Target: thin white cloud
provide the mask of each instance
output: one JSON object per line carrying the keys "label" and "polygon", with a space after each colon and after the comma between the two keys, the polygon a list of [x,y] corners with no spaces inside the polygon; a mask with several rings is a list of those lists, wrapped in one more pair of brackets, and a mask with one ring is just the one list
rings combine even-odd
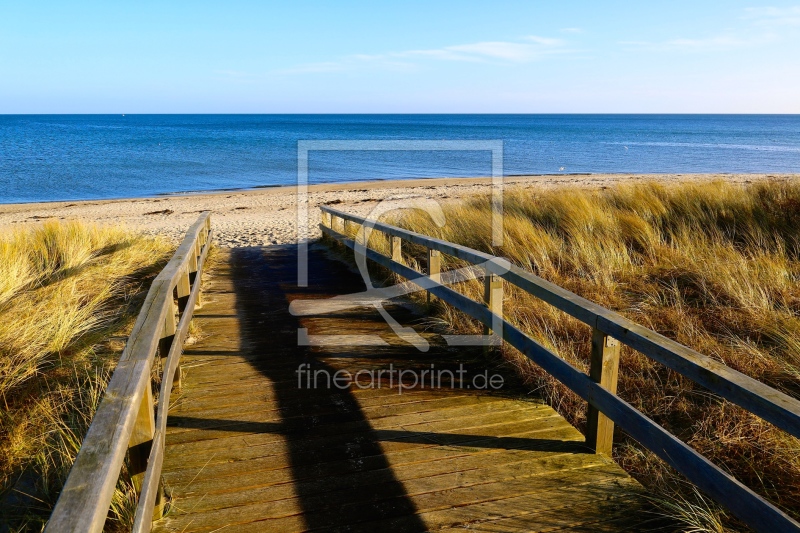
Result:
{"label": "thin white cloud", "polygon": [[756,25],[769,27],[784,26],[800,26],[800,6],[794,6],[785,8],[767,7],[749,8],[745,9],[744,19],[752,21]]}
{"label": "thin white cloud", "polygon": [[719,34],[695,38],[680,37],[659,42],[637,41],[620,41],[621,45],[658,51],[723,51],[758,46],[775,42],[786,36],[786,30],[781,31],[781,27],[800,26],[800,6],[786,8],[764,7],[744,9],[740,18],[746,23],[735,29],[728,29]]}
{"label": "thin white cloud", "polygon": [[573,27],[570,27],[566,28],[562,28],[560,31],[564,33],[568,33],[575,34],[583,33],[583,31],[581,28]]}
{"label": "thin white cloud", "polygon": [[530,35],[518,41],[486,41],[449,46],[433,49],[415,49],[383,54],[355,54],[333,61],[303,64],[281,71],[283,73],[308,73],[344,71],[370,67],[407,70],[415,67],[421,62],[427,60],[445,61],[478,62],[522,63],[537,60],[549,55],[566,52],[566,42],[560,39]]}
{"label": "thin white cloud", "polygon": [[760,42],[761,38],[744,38],[730,34],[728,35],[720,35],[703,38],[679,38],[670,40],[663,43],[668,47],[695,50],[713,50],[737,48]]}
{"label": "thin white cloud", "polygon": [[749,35],[722,34],[718,35],[700,38],[676,38],[660,42],[638,41],[620,41],[619,44],[624,46],[655,51],[670,51],[703,52],[724,51],[760,45],[774,41],[775,37],[771,34]]}
{"label": "thin white cloud", "polygon": [[721,35],[714,37],[707,37],[700,39],[692,39],[681,37],[658,42],[650,41],[618,41],[624,47],[656,51],[668,51],[672,50],[683,51],[693,51],[697,52],[729,49],[747,45],[747,41],[728,35]]}
{"label": "thin white cloud", "polygon": [[444,52],[448,54],[452,53],[461,57],[446,57],[447,59],[464,60],[498,59],[516,62],[523,62],[532,60],[553,52],[564,43],[560,40],[533,36],[527,36],[524,42],[516,42],[494,41],[451,46],[432,52]]}

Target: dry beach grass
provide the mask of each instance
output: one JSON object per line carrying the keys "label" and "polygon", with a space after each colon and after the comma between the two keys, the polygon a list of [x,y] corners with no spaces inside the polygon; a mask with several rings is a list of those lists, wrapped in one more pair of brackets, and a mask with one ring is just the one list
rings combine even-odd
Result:
{"label": "dry beach grass", "polygon": [[[492,248],[488,195],[444,207],[448,222],[442,229],[421,211],[406,211],[393,217],[398,226],[500,255],[546,279],[674,339],[793,396],[800,395],[800,181],[763,181],[747,185],[718,182],[671,184],[645,183],[597,190],[517,191],[505,195],[504,246]],[[630,349],[622,349],[619,395],[781,508],[800,518],[800,441]],[[739,526],[690,487],[675,472],[647,451],[618,431],[614,458],[653,491],[662,511],[683,521],[688,531],[717,531]],[[574,366],[588,371],[591,332],[587,326],[520,291],[507,289],[505,310],[510,320]],[[518,353],[506,348],[502,357],[576,426],[585,427],[586,405],[578,397]],[[440,302],[435,315],[455,331],[479,333],[479,325]],[[483,283],[474,280],[460,287],[478,301],[482,298]],[[418,265],[425,265],[424,250],[409,248]],[[462,265],[451,259],[448,268]]]}
{"label": "dry beach grass", "polygon": [[[0,498],[3,520],[12,530],[40,530],[52,507],[124,344],[125,338],[152,277],[165,262],[172,246],[164,240],[142,236],[118,227],[103,227],[75,222],[48,222],[0,235],[0,401],[3,405],[0,426]],[[110,527],[130,520],[130,498],[123,479],[112,509]]]}

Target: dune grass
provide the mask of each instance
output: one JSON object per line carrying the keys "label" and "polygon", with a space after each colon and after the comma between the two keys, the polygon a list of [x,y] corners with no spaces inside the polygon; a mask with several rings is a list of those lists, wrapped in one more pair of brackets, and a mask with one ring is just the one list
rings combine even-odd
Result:
{"label": "dune grass", "polygon": [[[746,185],[718,183],[660,185],[652,183],[597,190],[565,189],[548,192],[517,191],[505,193],[504,246],[492,248],[488,196],[444,207],[448,223],[441,229],[421,211],[403,211],[389,221],[409,229],[505,257],[524,268],[795,397],[800,395],[800,182],[768,182]],[[618,394],[717,464],[791,514],[800,519],[800,441],[634,351],[623,346]],[[696,491],[662,461],[617,430],[614,455],[616,460],[651,490],[658,507],[693,531],[719,531],[742,526]],[[591,331],[587,326],[507,284],[505,312],[510,320],[577,368],[588,370]],[[585,429],[586,407],[583,401],[513,349],[505,346],[501,357],[575,426]],[[456,332],[480,333],[480,325],[439,301],[434,314]],[[482,298],[482,282],[463,283],[459,289],[478,301]],[[413,264],[425,266],[425,249],[412,246],[404,248]],[[444,257],[447,269],[462,266],[456,259]],[[376,235],[371,244],[386,249],[385,240]]]}
{"label": "dune grass", "polygon": [[[151,280],[168,259],[173,246],[159,239],[143,237],[119,228],[97,226],[75,222],[49,222],[30,228],[0,234],[0,451],[0,507],[10,531],[39,531],[47,519],[102,395]],[[109,526],[113,529],[131,521],[131,489],[122,478],[110,515]]]}

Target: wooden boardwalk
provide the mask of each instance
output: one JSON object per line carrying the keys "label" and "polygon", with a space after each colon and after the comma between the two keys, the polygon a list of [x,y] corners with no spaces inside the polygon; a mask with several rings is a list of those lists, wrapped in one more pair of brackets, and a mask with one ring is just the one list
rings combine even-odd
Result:
{"label": "wooden boardwalk", "polygon": [[[380,388],[324,388],[298,388],[298,365],[327,371],[389,368],[455,368],[463,362],[471,372],[483,370],[478,351],[448,348],[436,333],[423,333],[433,347],[424,353],[397,339],[376,309],[360,308],[296,319],[287,310],[293,299],[325,298],[364,290],[360,277],[312,245],[308,289],[296,287],[296,251],[292,248],[223,250],[221,262],[204,289],[204,306],[194,314],[203,331],[202,340],[184,350],[182,389],[174,391],[168,421],[163,476],[171,501],[168,515],[153,524],[154,531],[400,531],[463,529],[474,531],[604,531],[639,530],[644,519],[638,485],[610,459],[585,451],[583,436],[547,405],[508,393],[508,387],[494,392],[458,388],[399,390],[384,377]],[[310,334],[380,334],[386,346],[331,346],[297,347],[298,328],[307,328]],[[425,330],[411,311],[394,306],[389,311],[401,324]]]}

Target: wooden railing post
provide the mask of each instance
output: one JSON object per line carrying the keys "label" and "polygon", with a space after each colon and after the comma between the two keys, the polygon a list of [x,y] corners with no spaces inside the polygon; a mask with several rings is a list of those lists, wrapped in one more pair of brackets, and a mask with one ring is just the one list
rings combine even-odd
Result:
{"label": "wooden railing post", "polygon": [[[145,476],[148,461],[151,451],[155,434],[155,419],[154,400],[150,381],[145,382],[144,391],[129,443],[128,454],[128,463],[131,480],[137,493],[141,493]],[[160,519],[163,515],[164,500],[163,495],[163,487],[159,487],[156,497],[153,520]]]}
{"label": "wooden railing post", "polygon": [[330,213],[325,211],[321,211],[322,218],[322,224],[328,228],[332,228],[332,217]]}
{"label": "wooden railing post", "polygon": [[[432,281],[439,283],[441,282],[441,255],[438,250],[428,249],[428,274]],[[430,305],[432,300],[432,296],[429,290],[427,293],[427,304]]]}
{"label": "wooden railing post", "polygon": [[[620,342],[597,329],[593,329],[591,357],[589,376],[594,381],[610,392],[616,394],[617,387],[620,350]],[[613,442],[614,423],[590,404],[588,408],[587,419],[587,428],[586,443],[597,453],[610,456],[612,452]]]}
{"label": "wooden railing post", "polygon": [[339,217],[334,217],[332,216],[331,226],[333,230],[337,232],[337,233],[344,234],[344,220]]}
{"label": "wooden railing post", "polygon": [[203,245],[201,243],[199,238],[194,245],[192,255],[190,255],[188,262],[188,268],[189,280],[190,284],[194,282],[194,277],[198,269],[198,258],[202,249]]}
{"label": "wooden railing post", "polygon": [[128,446],[128,460],[131,479],[137,492],[141,491],[142,486],[155,431],[155,424],[154,401],[149,379],[145,385],[143,395]]}
{"label": "wooden railing post", "polygon": [[[191,287],[191,283],[189,270],[182,272],[177,282],[176,286],[178,309],[181,314],[184,312],[190,295]],[[195,262],[196,264],[196,257]]]}
{"label": "wooden railing post", "polygon": [[391,244],[391,257],[394,262],[402,263],[402,238],[395,236],[390,236]]}
{"label": "wooden railing post", "polygon": [[156,494],[156,499],[154,504],[152,521],[156,521],[161,519],[164,515],[164,509],[166,501],[164,491],[163,484],[160,480],[159,485],[159,489]]}
{"label": "wooden railing post", "polygon": [[[492,321],[492,327],[484,325],[484,337],[495,334],[501,336],[502,332],[503,308],[503,281],[501,277],[488,271],[485,272],[484,285],[484,301],[488,308],[495,316]],[[490,345],[484,344],[484,353],[490,352]]]}
{"label": "wooden railing post", "polygon": [[[168,354],[175,336],[176,329],[176,325],[174,309],[175,305],[171,302],[168,302],[168,310],[164,322],[162,336],[159,342],[159,351],[162,358],[166,358]],[[181,370],[179,364],[175,371],[173,382],[173,386],[179,388],[181,385]]]}

